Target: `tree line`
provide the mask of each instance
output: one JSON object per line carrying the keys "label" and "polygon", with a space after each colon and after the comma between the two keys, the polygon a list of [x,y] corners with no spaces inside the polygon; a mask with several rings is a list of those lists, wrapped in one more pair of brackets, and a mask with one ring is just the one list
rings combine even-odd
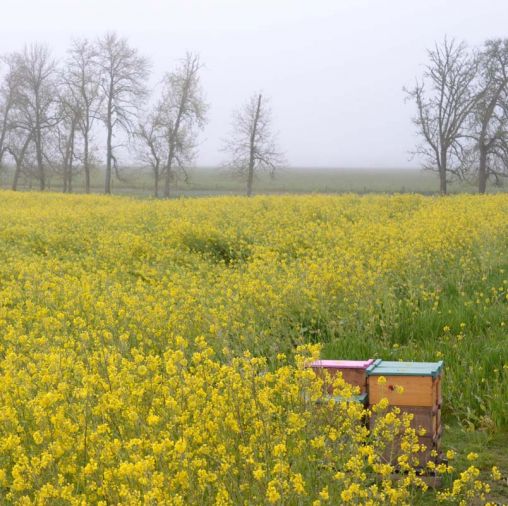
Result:
{"label": "tree line", "polygon": [[[51,176],[56,174],[63,180],[63,192],[72,192],[76,175],[82,175],[85,193],[90,193],[92,168],[104,164],[104,193],[111,193],[113,178],[122,179],[119,160],[120,148],[127,148],[131,155],[151,171],[154,196],[168,198],[177,180],[189,178],[187,170],[197,155],[199,133],[206,124],[208,107],[200,80],[202,63],[198,54],[189,53],[171,70],[164,75],[160,85],[151,90],[147,85],[151,71],[150,61],[114,32],[95,39],[79,39],[72,42],[64,59],[58,62],[44,44],[28,44],[23,50],[0,57],[0,172],[6,163],[13,166],[12,190],[17,190],[21,176],[35,182],[44,191]],[[446,39],[428,51],[428,61],[412,89],[406,89],[407,97],[416,104],[415,124],[421,141],[413,152],[424,160],[425,168],[438,173],[441,194],[448,193],[448,184],[454,179],[477,180],[479,193],[485,193],[488,180],[498,185],[508,174],[508,39],[487,40],[481,48],[468,48],[465,43]],[[252,194],[255,174],[262,169],[272,174],[284,162],[272,129],[271,111],[265,96],[255,92],[233,116],[231,132],[222,145],[228,156],[227,168],[244,180],[248,196]]]}
{"label": "tree line", "polygon": [[[21,176],[36,181],[40,190],[47,188],[48,177],[55,174],[62,178],[64,192],[72,192],[75,175],[83,175],[85,193],[91,192],[91,170],[105,161],[104,180],[104,193],[111,193],[113,177],[122,178],[118,156],[119,149],[126,146],[136,158],[151,170],[155,196],[169,197],[173,184],[180,178],[187,178],[187,168],[196,156],[198,135],[206,123],[208,108],[200,81],[201,62],[198,54],[188,53],[175,68],[165,74],[158,89],[150,90],[147,85],[151,70],[150,61],[115,33],[108,33],[96,40],[82,39],[73,41],[63,61],[56,61],[47,45],[29,44],[21,51],[1,56],[0,107],[0,168],[9,161],[14,167],[12,189],[17,190]],[[231,133],[224,143],[224,149],[229,155],[228,167],[245,180],[247,194],[251,195],[255,172],[265,169],[273,173],[282,161],[271,127],[271,111],[265,97],[256,93],[234,114]],[[101,157],[99,151],[106,148]]]}
{"label": "tree line", "polygon": [[487,40],[482,47],[469,49],[465,43],[446,39],[428,52],[428,60],[422,75],[411,89],[406,89],[407,95],[416,105],[417,112],[413,120],[421,141],[414,152],[425,160],[425,168],[438,172],[441,194],[447,194],[449,182],[454,179],[469,179],[477,182],[479,193],[485,193],[488,180],[500,185],[503,177],[508,177],[508,39],[497,39]]}

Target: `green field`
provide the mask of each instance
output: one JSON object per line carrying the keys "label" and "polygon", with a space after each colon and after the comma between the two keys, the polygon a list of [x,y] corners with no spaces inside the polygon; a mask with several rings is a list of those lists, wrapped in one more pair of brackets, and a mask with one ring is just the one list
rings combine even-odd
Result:
{"label": "green field", "polygon": [[[254,191],[259,194],[286,193],[357,193],[361,194],[372,193],[407,193],[436,194],[439,188],[436,174],[418,169],[406,168],[393,169],[335,168],[293,168],[280,170],[273,179],[263,173],[255,180]],[[172,196],[195,196],[243,194],[245,185],[221,168],[191,168],[189,172],[189,182],[179,181],[172,187]],[[122,173],[122,180],[113,180],[113,193],[140,196],[150,196],[153,192],[152,178],[146,169],[125,168]],[[475,193],[477,188],[470,182],[455,182],[450,185],[450,193]],[[103,173],[95,169],[92,180],[92,192],[97,193],[103,192]],[[12,170],[6,169],[0,176],[0,187],[9,188],[12,180]],[[62,186],[60,178],[54,175],[49,180],[49,190],[60,191]],[[20,189],[37,189],[37,183],[24,178],[21,182]],[[78,174],[75,179],[74,192],[82,192],[84,187],[82,175]],[[491,185],[488,189],[489,193],[506,191],[508,186],[496,187]]]}

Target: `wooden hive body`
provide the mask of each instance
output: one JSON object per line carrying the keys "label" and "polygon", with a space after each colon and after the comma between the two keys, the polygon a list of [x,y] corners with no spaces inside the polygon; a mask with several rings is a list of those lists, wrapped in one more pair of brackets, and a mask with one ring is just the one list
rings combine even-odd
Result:
{"label": "wooden hive body", "polygon": [[328,394],[333,394],[333,380],[338,373],[341,373],[344,381],[354,386],[359,386],[361,395],[367,392],[367,376],[366,371],[368,367],[376,362],[372,359],[362,361],[346,360],[317,360],[309,365],[317,375],[325,379],[328,374],[329,380],[326,378],[324,388]]}
{"label": "wooden hive body", "polygon": [[[440,410],[437,406],[431,407],[420,407],[398,406],[402,412],[398,415],[398,418],[402,418],[403,413],[409,413],[413,415],[413,418],[411,422],[410,427],[416,430],[423,429],[425,430],[425,436],[430,436],[432,437],[439,432],[440,426]],[[379,414],[373,413],[370,418],[370,427],[374,428],[379,417],[383,417],[386,413]]]}
{"label": "wooden hive body", "polygon": [[[386,397],[391,405],[421,407],[425,406],[433,407],[441,403],[441,374],[443,362],[431,363],[393,362],[381,361],[377,364],[373,364],[367,369],[368,381],[369,404],[376,404]],[[380,382],[379,377],[384,377],[386,381]],[[397,387],[402,387],[403,391],[400,394]]]}

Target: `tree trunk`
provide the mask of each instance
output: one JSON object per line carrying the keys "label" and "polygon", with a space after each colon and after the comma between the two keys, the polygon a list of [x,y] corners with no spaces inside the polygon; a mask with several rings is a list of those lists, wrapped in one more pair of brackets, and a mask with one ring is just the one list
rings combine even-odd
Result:
{"label": "tree trunk", "polygon": [[8,117],[10,109],[10,105],[8,102],[7,105],[4,111],[4,117],[3,115],[2,125],[0,133],[0,171],[2,167],[3,158],[5,150],[4,147],[5,139],[7,132]]}
{"label": "tree trunk", "polygon": [[90,178],[89,155],[89,146],[88,131],[87,131],[84,136],[84,161],[85,183],[85,193],[89,194],[90,192]]}
{"label": "tree trunk", "polygon": [[155,198],[159,198],[159,168],[157,165],[154,169],[154,194]]}
{"label": "tree trunk", "polygon": [[250,163],[249,162],[249,167],[247,183],[247,195],[248,197],[252,196],[253,181],[253,177],[254,169],[252,164]]}
{"label": "tree trunk", "polygon": [[172,172],[173,150],[173,148],[170,148],[170,154],[168,157],[168,161],[166,169],[165,179],[164,194],[164,198],[169,198],[170,196],[170,184]]}
{"label": "tree trunk", "polygon": [[487,169],[487,147],[482,142],[480,145],[480,151],[479,170],[478,174],[479,194],[484,194],[486,191],[487,180],[488,176]]}
{"label": "tree trunk", "polygon": [[113,131],[112,118],[112,106],[113,94],[112,83],[110,87],[110,92],[108,100],[107,123],[107,158],[106,163],[105,186],[105,194],[111,194],[111,187],[112,165],[112,160],[113,156],[112,151],[112,135]]}
{"label": "tree trunk", "polygon": [[444,196],[445,195],[447,195],[447,185],[446,172],[441,171],[440,174],[440,194]]}
{"label": "tree trunk", "polygon": [[68,192],[72,194],[72,189],[73,167],[74,152],[75,136],[75,125],[73,124],[71,129],[70,138],[69,160],[68,165],[69,169],[68,174]]}
{"label": "tree trunk", "polygon": [[[26,153],[27,150],[32,139],[32,135],[29,135],[26,140],[18,156],[16,156],[11,150],[11,153],[15,161],[16,165],[12,188],[13,191],[16,191],[18,186],[19,178]],[[30,179],[30,190],[31,188],[31,177]]]}
{"label": "tree trunk", "polygon": [[256,140],[256,136],[261,106],[262,95],[260,93],[258,100],[254,121],[250,139],[249,165],[248,169],[247,188],[247,196],[251,197],[252,193],[253,182],[254,176],[255,162]]}
{"label": "tree trunk", "polygon": [[106,163],[105,186],[105,194],[111,194],[111,185],[112,163],[112,128],[108,122],[107,143],[107,159]]}
{"label": "tree trunk", "polygon": [[440,195],[447,195],[447,152],[443,149],[441,150],[440,161],[439,171],[440,181]]}
{"label": "tree trunk", "polygon": [[46,186],[45,176],[43,163],[42,142],[41,133],[40,128],[37,127],[36,134],[36,154],[37,164],[39,183],[39,187],[41,191],[44,191]]}
{"label": "tree trunk", "polygon": [[12,190],[14,191],[18,191],[17,190],[21,168],[20,164],[16,161],[16,165],[13,182],[12,186]]}

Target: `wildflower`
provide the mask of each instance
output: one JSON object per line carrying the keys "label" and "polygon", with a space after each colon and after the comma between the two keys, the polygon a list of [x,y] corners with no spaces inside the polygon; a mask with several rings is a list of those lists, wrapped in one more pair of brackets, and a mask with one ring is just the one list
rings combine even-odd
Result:
{"label": "wildflower", "polygon": [[328,485],[321,490],[319,494],[320,498],[324,501],[328,501],[329,499]]}
{"label": "wildflower", "polygon": [[452,460],[454,459],[456,455],[455,451],[454,451],[450,449],[446,453],[446,457],[448,460]]}
{"label": "wildflower", "polygon": [[500,480],[501,480],[502,476],[498,468],[499,467],[493,466],[491,470],[491,474],[493,479],[497,481]]}
{"label": "wildflower", "polygon": [[276,487],[276,481],[272,480],[268,485],[266,496],[268,502],[273,504],[274,503],[278,502],[281,498],[281,496]]}
{"label": "wildflower", "polygon": [[284,443],[281,443],[274,446],[273,453],[275,457],[278,457],[286,453],[286,447]]}
{"label": "wildflower", "polygon": [[294,491],[299,495],[304,495],[305,491],[305,486],[303,478],[301,474],[299,473],[298,473],[293,476],[292,476],[291,480],[293,487]]}

